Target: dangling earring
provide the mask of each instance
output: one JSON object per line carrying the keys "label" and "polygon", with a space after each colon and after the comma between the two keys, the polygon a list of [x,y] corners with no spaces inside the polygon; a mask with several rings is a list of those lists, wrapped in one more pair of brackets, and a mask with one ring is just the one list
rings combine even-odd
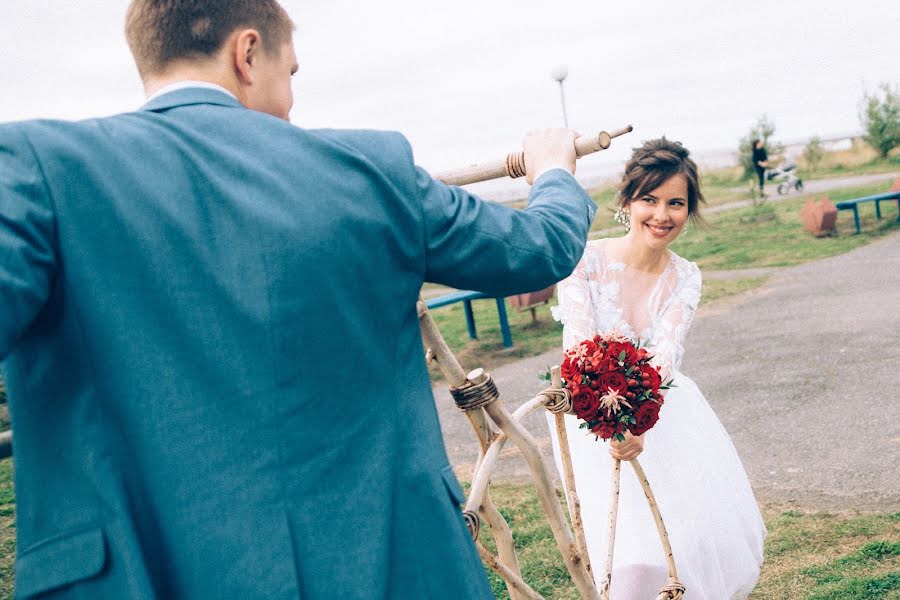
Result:
{"label": "dangling earring", "polygon": [[626,211],[623,207],[619,207],[614,216],[614,220],[624,226],[626,230],[630,230],[631,226],[630,219],[630,211]]}

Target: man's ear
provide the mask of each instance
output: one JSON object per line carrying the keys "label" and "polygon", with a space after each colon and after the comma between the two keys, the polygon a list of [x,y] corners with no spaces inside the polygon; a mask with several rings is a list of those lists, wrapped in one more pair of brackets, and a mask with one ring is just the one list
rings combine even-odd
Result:
{"label": "man's ear", "polygon": [[252,84],[254,80],[253,68],[261,51],[261,37],[258,31],[251,29],[246,29],[235,32],[231,46],[232,62],[237,76],[240,83],[248,85]]}

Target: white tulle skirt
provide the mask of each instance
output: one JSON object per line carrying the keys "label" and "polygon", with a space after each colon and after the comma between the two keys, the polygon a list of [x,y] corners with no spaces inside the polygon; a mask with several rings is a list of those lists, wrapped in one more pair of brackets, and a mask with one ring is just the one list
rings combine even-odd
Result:
{"label": "white tulle skirt", "polygon": [[[650,482],[669,535],[679,578],[686,587],[685,600],[721,600],[746,598],[755,586],[763,559],[763,543],[766,532],[753,492],[731,439],[694,382],[679,372],[675,377],[676,387],[668,391],[657,425],[645,434],[644,450],[638,459]],[[633,469],[623,461],[611,590],[611,600],[645,600],[654,598],[667,579],[667,565],[653,518]],[[606,557],[608,508],[611,464],[607,443],[578,428],[579,419],[566,414],[566,425],[590,561],[598,583],[602,577]],[[562,472],[558,441],[552,414],[547,413],[557,467]]]}

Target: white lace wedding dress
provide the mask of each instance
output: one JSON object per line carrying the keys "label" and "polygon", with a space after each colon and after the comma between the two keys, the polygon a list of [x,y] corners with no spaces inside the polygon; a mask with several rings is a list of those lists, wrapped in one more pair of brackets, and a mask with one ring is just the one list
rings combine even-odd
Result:
{"label": "white lace wedding dress", "polygon": [[[676,386],[667,392],[658,423],[644,435],[644,450],[638,459],[647,474],[669,534],[679,578],[687,589],[684,600],[722,600],[747,598],[758,577],[766,531],[745,472],[731,440],[695,383],[679,371],[683,353],[683,342],[700,298],[701,278],[698,266],[672,253],[663,274],[656,276],[632,269],[611,255],[607,239],[590,242],[576,271],[559,285],[559,306],[553,308],[554,317],[564,323],[563,340],[565,349],[598,333],[617,332],[646,341],[664,375],[674,377]],[[631,466],[623,462],[611,592],[612,600],[647,600],[655,597],[668,576],[665,558],[649,507]],[[567,414],[565,420],[590,559],[597,582],[602,578],[607,546],[606,538],[611,461],[606,443],[578,427],[580,420]],[[562,471],[553,416],[547,413],[557,466]]]}

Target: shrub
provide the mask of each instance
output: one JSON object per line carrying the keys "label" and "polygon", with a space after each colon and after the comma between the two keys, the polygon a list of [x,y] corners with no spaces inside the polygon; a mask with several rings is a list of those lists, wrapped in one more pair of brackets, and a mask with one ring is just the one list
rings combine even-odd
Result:
{"label": "shrub", "polygon": [[746,135],[739,140],[739,146],[736,155],[736,159],[743,169],[743,179],[755,177],[755,171],[752,159],[752,141],[757,138],[762,140],[770,160],[776,155],[784,153],[784,146],[770,140],[775,132],[775,125],[765,114],[759,117],[755,125],[753,125]]}
{"label": "shrub", "polygon": [[820,137],[816,136],[809,140],[803,151],[803,156],[808,169],[812,172],[816,171],[824,156],[824,152]]}
{"label": "shrub", "polygon": [[862,109],[860,113],[860,120],[866,132],[864,138],[884,159],[892,149],[900,144],[900,94],[887,83],[883,83],[879,87],[883,95],[865,93],[862,100]]}

